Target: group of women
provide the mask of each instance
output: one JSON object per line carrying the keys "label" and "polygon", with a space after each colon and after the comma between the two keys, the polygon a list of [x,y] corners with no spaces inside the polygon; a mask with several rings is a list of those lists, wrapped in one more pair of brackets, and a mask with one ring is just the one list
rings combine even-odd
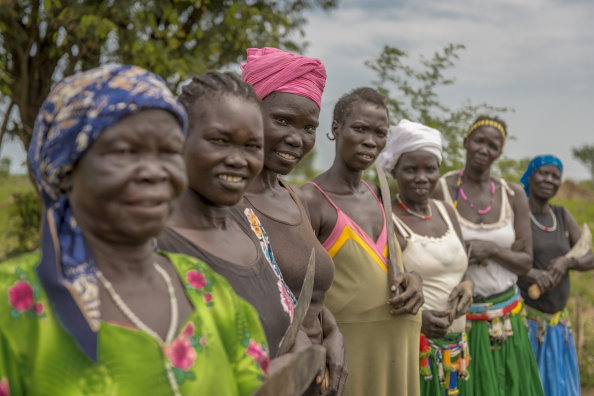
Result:
{"label": "group of women", "polygon": [[[0,264],[0,395],[250,395],[296,360],[290,358],[317,345],[324,346],[326,358],[298,394],[287,379],[286,395],[543,395],[580,394],[577,364],[565,309],[569,289],[568,270],[588,270],[594,266],[591,249],[580,256],[565,256],[580,238],[581,230],[566,209],[548,204],[560,185],[562,164],[555,156],[536,157],[522,180],[526,190],[491,175],[492,164],[501,154],[508,134],[504,121],[480,116],[468,130],[464,143],[467,155],[464,169],[441,176],[442,144],[439,131],[404,119],[391,128],[385,99],[372,88],[356,88],[340,98],[334,109],[331,138],[337,149],[332,167],[298,189],[282,180],[314,146],[326,73],[321,61],[272,48],[250,49],[240,75],[211,71],[192,79],[175,99],[161,78],[136,66],[105,66],[68,77],[52,90],[38,114],[28,160],[42,199],[41,249]],[[361,176],[376,160],[395,179],[399,191],[392,203]],[[316,259],[312,295],[302,323],[296,313],[312,250]],[[296,324],[299,330],[288,351],[280,346]],[[534,283],[543,296],[532,299],[526,293]],[[393,262],[400,266],[393,278],[388,277]],[[528,328],[524,319],[522,298],[526,301]]]}

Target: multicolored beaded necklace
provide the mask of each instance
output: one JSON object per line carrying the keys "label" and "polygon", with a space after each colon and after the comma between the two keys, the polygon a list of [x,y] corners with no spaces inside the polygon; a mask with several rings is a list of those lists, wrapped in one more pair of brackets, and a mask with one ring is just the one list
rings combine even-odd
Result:
{"label": "multicolored beaded necklace", "polygon": [[429,204],[427,205],[428,213],[427,215],[423,215],[413,211],[409,208],[408,207],[402,200],[399,193],[395,196],[400,206],[409,214],[423,220],[428,220],[432,218],[432,212],[431,207]]}
{"label": "multicolored beaded necklace", "polygon": [[551,207],[547,207],[549,208],[547,209],[551,216],[553,225],[551,227],[547,227],[538,222],[531,211],[529,211],[529,215],[532,222],[541,230],[547,232],[554,232],[557,228],[557,220],[555,215]]}
{"label": "multicolored beaded necklace", "polygon": [[[475,208],[474,203],[469,200],[467,196],[462,187],[462,179],[464,172],[464,168],[459,172],[456,184],[456,191],[453,206],[457,209],[458,200],[461,195],[463,200],[467,202],[467,203],[471,208]],[[482,209],[477,209],[476,212],[481,215],[485,215],[491,211],[494,203],[496,186],[494,181],[490,179],[490,188],[491,196],[489,204],[486,208]]]}

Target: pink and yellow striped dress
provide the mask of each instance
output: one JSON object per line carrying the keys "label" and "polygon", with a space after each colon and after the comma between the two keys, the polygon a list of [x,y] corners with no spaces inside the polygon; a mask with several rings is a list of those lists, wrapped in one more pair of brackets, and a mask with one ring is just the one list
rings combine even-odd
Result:
{"label": "pink and yellow striped dress", "polygon": [[373,195],[382,212],[384,225],[378,239],[374,241],[364,230],[334,203],[327,193],[314,182],[310,181],[337,211],[337,220],[332,232],[322,244],[333,259],[335,266],[335,277],[332,285],[326,294],[325,304],[333,313],[344,337],[347,363],[349,374],[346,387],[346,395],[403,396],[419,395],[419,365],[418,354],[421,319],[420,314],[392,316],[386,303],[389,296],[387,257],[387,242],[386,217],[380,201],[370,186],[363,182]]}

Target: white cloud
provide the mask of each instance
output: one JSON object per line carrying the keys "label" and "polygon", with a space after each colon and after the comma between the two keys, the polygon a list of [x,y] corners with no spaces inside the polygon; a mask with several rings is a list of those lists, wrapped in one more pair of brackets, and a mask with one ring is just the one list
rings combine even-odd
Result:
{"label": "white cloud", "polygon": [[[508,144],[509,156],[532,156],[546,151],[556,153],[568,164],[566,175],[577,178],[588,178],[588,171],[571,157],[571,147],[594,140],[581,126],[594,125],[594,38],[594,3],[586,1],[524,0],[471,1],[465,0],[384,1],[365,2],[352,0],[343,2],[331,14],[311,13],[307,30],[307,38],[310,43],[307,54],[321,58],[326,64],[329,77],[324,99],[320,136],[327,131],[332,107],[339,95],[357,86],[370,84],[375,75],[363,65],[364,60],[377,56],[385,43],[408,51],[412,61],[422,54],[429,56],[449,43],[461,43],[467,47],[451,74],[457,81],[455,85],[443,89],[443,100],[454,107],[467,97],[473,101],[513,107],[517,111],[506,116],[512,130],[517,131],[517,140]],[[329,165],[333,153],[326,143],[318,148],[327,159],[318,163],[324,167]]]}

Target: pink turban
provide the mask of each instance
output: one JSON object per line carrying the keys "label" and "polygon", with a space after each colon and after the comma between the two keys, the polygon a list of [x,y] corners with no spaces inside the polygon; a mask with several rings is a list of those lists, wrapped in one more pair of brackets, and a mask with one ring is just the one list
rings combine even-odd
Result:
{"label": "pink turban", "polygon": [[321,105],[321,97],[325,86],[326,72],[324,65],[320,60],[286,52],[275,48],[266,47],[261,49],[255,48],[247,48],[247,61],[241,64],[242,70],[242,79],[253,87],[257,95],[262,99],[274,92],[287,92],[305,97],[315,102],[320,109]]}

